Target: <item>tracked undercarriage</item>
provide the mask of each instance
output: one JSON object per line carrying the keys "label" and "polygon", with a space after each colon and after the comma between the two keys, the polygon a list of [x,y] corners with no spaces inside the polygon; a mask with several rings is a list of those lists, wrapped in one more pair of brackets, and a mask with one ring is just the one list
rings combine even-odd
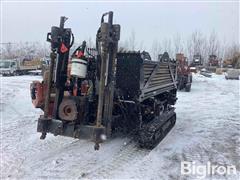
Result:
{"label": "tracked undercarriage", "polygon": [[[176,75],[176,66],[175,62],[172,62],[167,53],[164,53],[159,62],[156,62],[149,59],[145,59],[141,53],[136,53],[127,52],[123,53],[119,53],[117,57],[116,87],[116,89],[122,99],[122,103],[127,104],[131,103],[135,105],[136,111],[127,110],[125,114],[127,124],[123,128],[137,129],[138,135],[138,140],[141,147],[152,148],[156,146],[167,134],[171,130],[175,123],[176,117],[173,106],[176,101],[176,83],[175,79]],[[130,109],[134,109],[134,107],[124,105]]]}
{"label": "tracked undercarriage", "polygon": [[[120,35],[120,25],[112,24],[113,14],[111,11],[103,15],[100,28],[97,32],[96,41],[96,49],[89,48],[85,41],[74,51],[69,61],[69,55],[70,49],[74,42],[73,35],[70,28],[64,28],[64,23],[66,19],[62,16],[60,27],[52,27],[51,33],[48,34],[48,40],[51,44],[51,61],[49,69],[46,73],[42,82],[35,81],[31,85],[31,93],[33,104],[44,111],[44,115],[40,116],[38,120],[38,132],[42,132],[41,139],[45,139],[48,133],[82,139],[92,139],[95,143],[95,149],[99,149],[99,143],[103,142],[108,137],[119,131],[126,133],[134,131],[137,133],[137,139],[141,147],[152,148],[156,146],[167,134],[175,124],[176,116],[173,106],[177,100],[176,95],[176,62],[171,60],[165,52],[158,61],[152,61],[148,52],[117,52]],[[105,16],[108,16],[108,21],[103,20]]]}
{"label": "tracked undercarriage", "polygon": [[176,120],[176,116],[175,112],[171,112],[167,113],[162,116],[157,117],[153,120],[151,122],[144,124],[139,133],[139,142],[140,146],[146,148],[151,149],[155,147],[168,133],[173,127],[175,124]]}

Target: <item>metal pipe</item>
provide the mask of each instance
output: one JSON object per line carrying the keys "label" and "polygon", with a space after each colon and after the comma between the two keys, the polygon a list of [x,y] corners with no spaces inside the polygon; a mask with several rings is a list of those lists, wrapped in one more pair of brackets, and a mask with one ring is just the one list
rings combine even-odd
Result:
{"label": "metal pipe", "polygon": [[127,103],[136,104],[136,102],[127,100],[119,100],[117,101]]}
{"label": "metal pipe", "polygon": [[68,18],[64,16],[61,16],[60,19],[60,26],[59,26],[62,31],[64,28],[64,24],[65,22]]}

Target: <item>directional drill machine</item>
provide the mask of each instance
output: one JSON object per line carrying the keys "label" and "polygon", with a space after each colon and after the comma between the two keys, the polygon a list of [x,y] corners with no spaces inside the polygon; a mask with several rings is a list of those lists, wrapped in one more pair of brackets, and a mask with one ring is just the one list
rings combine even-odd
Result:
{"label": "directional drill machine", "polygon": [[42,82],[34,81],[31,85],[31,95],[34,106],[43,110],[44,114],[39,117],[38,122],[37,131],[42,133],[41,139],[45,139],[47,133],[64,136],[82,139],[92,139],[95,143],[95,149],[99,149],[99,144],[116,132],[128,133],[134,134],[141,147],[149,148],[153,148],[162,140],[175,124],[176,116],[173,106],[177,100],[176,95],[176,62],[171,60],[166,52],[162,55],[160,61],[152,61],[149,55],[147,57],[145,52],[118,52],[118,42],[120,38],[120,25],[113,23],[113,12],[109,12],[102,15],[100,27],[97,32],[96,39],[96,49],[88,48],[85,41],[69,56],[71,48],[74,42],[74,38],[71,29],[64,27],[66,17],[61,17],[60,26],[58,27],[53,26],[47,36],[47,41],[51,43],[51,61],[48,70],[46,71]]}

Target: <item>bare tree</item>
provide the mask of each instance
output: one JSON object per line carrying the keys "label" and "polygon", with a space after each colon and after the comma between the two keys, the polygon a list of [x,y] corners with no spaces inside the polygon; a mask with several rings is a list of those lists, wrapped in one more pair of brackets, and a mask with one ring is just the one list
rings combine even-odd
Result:
{"label": "bare tree", "polygon": [[139,44],[138,48],[141,52],[142,51],[146,49],[144,45],[144,41],[141,41]]}
{"label": "bare tree", "polygon": [[29,58],[27,59],[41,58],[45,56],[49,53],[49,48],[45,45],[47,44],[42,44],[39,42],[21,42],[17,43],[7,43],[2,49],[2,58]]}
{"label": "bare tree", "polygon": [[237,54],[239,54],[240,52],[240,45],[235,43],[236,44],[233,44],[225,48],[226,53],[225,51],[225,56],[226,60],[228,58],[232,59],[231,58]]}
{"label": "bare tree", "polygon": [[180,53],[182,53],[184,48],[183,49],[183,44],[182,39],[180,35],[181,34],[176,34],[173,40],[174,45],[175,49],[175,54]]}
{"label": "bare tree", "polygon": [[135,50],[136,46],[136,40],[135,36],[135,32],[134,29],[131,33],[131,34],[128,41],[129,49],[133,51]]}
{"label": "bare tree", "polygon": [[2,56],[5,58],[10,58],[8,59],[15,58],[15,54],[13,53],[14,49],[15,49],[14,44],[9,42],[10,43],[3,43],[2,46]]}
{"label": "bare tree", "polygon": [[192,40],[190,37],[187,41],[186,45],[186,49],[187,55],[188,56],[190,61],[192,61],[193,56],[194,54],[193,50],[193,46],[192,43],[193,45]]}
{"label": "bare tree", "polygon": [[205,60],[206,48],[207,41],[206,43],[206,38],[201,32],[196,30],[197,31],[194,31],[188,39],[187,42],[187,49],[188,53],[187,53],[190,60],[191,62],[192,60],[194,55],[198,54],[202,56]]}
{"label": "bare tree", "polygon": [[195,31],[192,35],[193,46],[194,54],[202,54],[201,50],[202,52],[203,40],[203,36],[201,32],[199,31]]}
{"label": "bare tree", "polygon": [[203,65],[207,65],[206,64],[208,61],[208,54],[209,56],[208,49],[208,44],[206,36],[203,36],[202,38],[202,42],[200,43],[202,43],[200,51],[201,53],[201,55],[203,59]]}
{"label": "bare tree", "polygon": [[209,37],[208,44],[209,45],[208,50],[209,50],[208,54],[211,55],[215,55],[219,56],[219,47],[220,45],[216,32],[214,31],[213,30]]}
{"label": "bare tree", "polygon": [[162,53],[161,50],[162,52],[162,48],[160,42],[158,40],[154,40],[152,46],[152,48],[151,53],[152,51],[151,55],[152,53],[152,58],[153,60],[157,60],[158,59],[158,55]]}
{"label": "bare tree", "polygon": [[172,53],[175,51],[173,51],[171,39],[166,38],[166,39],[163,40],[163,50],[164,52],[168,52],[168,53],[170,57],[173,56],[173,57],[176,56]]}

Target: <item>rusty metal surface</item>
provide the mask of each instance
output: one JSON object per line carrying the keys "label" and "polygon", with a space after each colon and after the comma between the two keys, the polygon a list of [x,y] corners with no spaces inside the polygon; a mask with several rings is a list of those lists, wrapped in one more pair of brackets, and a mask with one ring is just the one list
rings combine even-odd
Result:
{"label": "rusty metal surface", "polygon": [[60,119],[68,121],[73,121],[77,119],[78,111],[76,101],[75,101],[72,99],[63,99],[63,100],[60,105],[59,108],[59,115]]}

